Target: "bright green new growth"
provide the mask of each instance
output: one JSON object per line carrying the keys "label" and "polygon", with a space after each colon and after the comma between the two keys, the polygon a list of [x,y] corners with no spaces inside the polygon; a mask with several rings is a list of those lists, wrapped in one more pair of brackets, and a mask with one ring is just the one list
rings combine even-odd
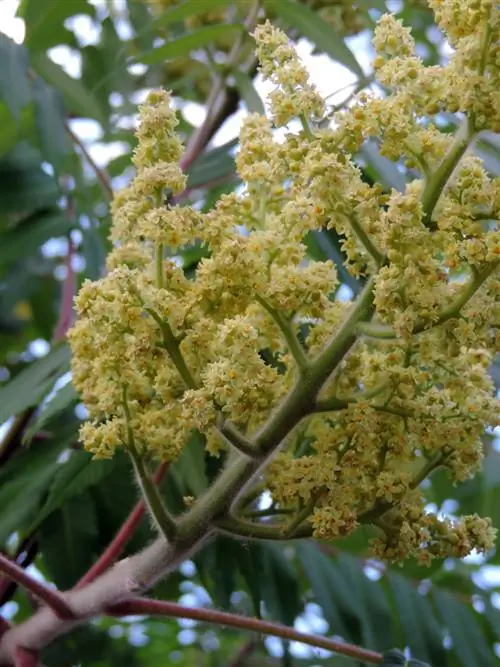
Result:
{"label": "bright green new growth", "polygon": [[[236,167],[246,186],[244,193],[223,196],[211,212],[164,204],[164,192],[181,193],[186,182],[178,164],[183,149],[175,135],[176,118],[167,92],[152,92],[142,108],[136,155],[137,178],[115,198],[112,238],[116,246],[108,259],[108,276],[96,282],[85,282],[76,301],[80,318],[70,335],[73,352],[73,380],[92,416],[80,431],[85,447],[100,457],[110,457],[117,446],[129,449],[136,464],[148,456],[170,462],[178,456],[196,428],[204,435],[209,453],[231,450],[225,470],[211,491],[177,522],[156,516],[170,538],[187,535],[200,519],[234,534],[272,538],[312,535],[331,540],[351,533],[362,524],[377,524],[381,535],[372,544],[375,555],[397,561],[413,555],[421,560],[491,549],[495,533],[489,520],[470,515],[454,522],[426,513],[419,483],[439,465],[456,481],[465,480],[481,466],[483,429],[498,424],[499,406],[487,368],[499,348],[500,178],[491,178],[468,150],[478,132],[500,130],[500,11],[491,0],[435,0],[430,3],[456,52],[446,66],[425,68],[415,53],[411,34],[390,15],[382,16],[375,34],[377,79],[392,92],[384,99],[362,93],[352,107],[336,115],[331,128],[317,129],[326,107],[285,36],[267,22],[254,31],[263,74],[277,86],[270,98],[273,125],[283,126],[298,117],[303,127],[278,143],[266,118],[253,114],[244,122]],[[328,226],[344,236],[349,272],[369,279],[356,301],[345,303],[334,300],[338,281],[333,263],[309,261],[303,239],[308,232]],[[352,157],[369,137],[378,137],[382,154],[420,172],[402,193],[366,184]],[[286,520],[263,525],[236,516],[245,503],[239,492],[253,481],[263,461],[276,512]],[[163,255],[199,240],[211,251],[190,281],[177,262]],[[440,112],[462,113],[464,123],[454,136],[440,132],[435,121]]]}

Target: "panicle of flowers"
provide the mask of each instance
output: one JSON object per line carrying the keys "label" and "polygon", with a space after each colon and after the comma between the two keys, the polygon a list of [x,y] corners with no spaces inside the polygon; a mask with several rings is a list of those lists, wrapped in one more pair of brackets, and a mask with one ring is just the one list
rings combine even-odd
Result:
{"label": "panicle of flowers", "polygon": [[[299,117],[304,129],[276,141],[269,120],[251,113],[243,124],[236,164],[245,186],[243,192],[225,195],[206,213],[164,201],[166,194],[182,192],[186,180],[178,165],[182,148],[175,134],[177,121],[167,92],[152,92],[140,112],[135,180],[116,197],[113,207],[112,249],[106,278],[83,286],[77,299],[79,318],[70,336],[73,353],[73,379],[92,417],[80,433],[86,448],[100,456],[111,456],[116,447],[135,447],[145,454],[172,461],[198,429],[210,454],[234,444],[223,427],[229,425],[250,442],[274,417],[283,398],[308,386],[308,372],[336,337],[350,335],[357,344],[333,366],[318,396],[306,397],[311,410],[276,455],[265,473],[275,503],[290,511],[304,512],[315,536],[331,540],[349,534],[365,523],[377,525],[381,535],[372,545],[376,554],[393,561],[416,555],[422,560],[490,549],[495,532],[487,521],[474,516],[448,522],[426,513],[420,482],[437,467],[444,468],[455,483],[465,480],[479,469],[483,454],[481,439],[485,426],[498,426],[500,410],[487,369],[499,348],[500,290],[497,272],[500,261],[500,184],[467,149],[478,132],[498,127],[498,6],[486,0],[430,2],[456,51],[447,65],[426,68],[416,55],[410,32],[389,14],[381,18],[375,34],[377,77],[390,91],[385,99],[363,94],[352,107],[336,115],[333,127],[318,129],[310,121],[321,118],[325,106],[285,35],[267,22],[254,31],[262,73],[277,86],[270,99],[274,125],[284,125]],[[312,261],[308,249],[313,233],[328,229],[341,236],[346,270],[356,278],[374,277],[368,320],[351,325],[356,304],[335,299],[339,281],[333,261]],[[366,183],[354,157],[365,141],[377,137],[382,155],[405,165],[407,184],[401,192]],[[176,254],[195,242],[203,246],[205,256],[188,279]],[[434,116],[441,112],[464,114],[465,122],[455,135],[441,133]]]}

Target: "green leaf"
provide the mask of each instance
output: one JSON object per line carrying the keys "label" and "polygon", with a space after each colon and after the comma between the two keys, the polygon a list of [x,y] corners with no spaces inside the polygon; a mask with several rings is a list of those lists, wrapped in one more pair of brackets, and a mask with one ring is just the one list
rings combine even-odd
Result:
{"label": "green leaf", "polygon": [[93,15],[95,10],[86,0],[42,0],[22,0],[18,13],[24,20],[26,30],[25,43],[30,49],[45,50],[61,42],[60,37],[65,19],[78,14]]}
{"label": "green leaf", "polygon": [[225,144],[203,154],[193,163],[188,171],[188,188],[195,188],[202,187],[210,183],[235,174],[235,162],[234,158],[230,153],[237,145],[237,140],[233,140]]}
{"label": "green leaf", "polygon": [[0,516],[0,544],[4,544],[6,540],[13,532],[23,530],[26,522],[32,519],[38,507],[42,494],[47,491],[58,469],[57,456],[70,442],[70,438],[59,438],[50,442],[46,442],[30,449],[24,449],[15,457],[10,460],[2,469],[0,477],[0,501],[2,509]]}
{"label": "green leaf", "polygon": [[52,482],[47,499],[29,530],[30,533],[35,531],[38,527],[50,514],[64,505],[70,498],[80,495],[90,487],[98,484],[113,472],[114,464],[113,460],[99,460],[95,461],[90,453],[83,451],[72,451],[66,463],[60,463]]}
{"label": "green leaf", "polygon": [[50,390],[56,379],[69,369],[69,362],[70,354],[68,345],[62,344],[54,348],[44,357],[32,363],[24,369],[9,382],[3,384],[0,389],[0,424],[29,407],[37,404],[42,397]]}
{"label": "green leaf", "polygon": [[306,5],[297,3],[293,0],[265,0],[264,5],[272,10],[287,23],[299,30],[301,34],[312,42],[318,49],[327,54],[334,60],[343,65],[364,80],[364,74],[358,62],[345,43],[342,37],[332,26],[327,23],[315,12]]}
{"label": "green leaf", "polygon": [[263,600],[272,617],[287,625],[293,625],[296,618],[301,612],[303,607],[296,573],[290,561],[286,556],[281,546],[273,543],[267,543],[261,549],[260,569],[262,580],[262,594]]}
{"label": "green leaf", "polygon": [[231,77],[234,78],[236,87],[245,103],[249,112],[254,112],[265,115],[265,109],[261,98],[256,90],[250,77],[242,71],[234,69],[231,73]]}
{"label": "green leaf", "polygon": [[361,154],[368,164],[372,167],[374,172],[372,175],[374,180],[380,183],[388,189],[394,188],[400,192],[404,191],[406,184],[406,180],[404,176],[399,170],[396,163],[381,155],[377,146],[374,142],[367,141],[363,146],[361,150]]}
{"label": "green leaf", "polygon": [[[70,589],[90,567],[100,554],[99,530],[97,509],[93,497],[88,492],[69,499],[62,508],[52,513],[43,521],[38,530],[40,548],[43,555],[43,561],[48,571],[50,577],[59,589]],[[114,500],[119,503],[119,497]]]}
{"label": "green leaf", "polygon": [[19,132],[17,124],[10,110],[5,102],[0,101],[0,158],[7,153],[14,147],[18,140],[19,136]]}
{"label": "green leaf", "polygon": [[387,575],[394,598],[405,642],[411,648],[412,654],[437,665],[443,663],[445,659],[445,654],[439,627],[428,599],[418,593],[414,586],[401,576],[391,572]]}
{"label": "green leaf", "polygon": [[5,160],[0,161],[0,218],[11,215],[16,217],[21,214],[25,216],[39,209],[55,206],[59,194],[59,190],[54,179],[43,171],[38,164],[28,164],[25,168],[17,166],[12,158],[16,155],[23,146],[18,144]]}
{"label": "green leaf", "polygon": [[21,112],[32,100],[30,80],[28,74],[28,55],[26,49],[16,43],[4,34],[0,32],[0,97],[9,107],[13,115],[16,122],[20,121]]}
{"label": "green leaf", "polygon": [[468,667],[480,665],[485,667],[499,663],[493,655],[492,649],[487,644],[473,613],[460,601],[450,593],[439,590],[434,590],[433,597],[443,623],[448,629],[453,642],[453,650],[463,666]]}
{"label": "green leaf", "polygon": [[62,98],[60,93],[37,77],[34,83],[35,113],[37,135],[43,158],[53,166],[56,174],[61,174],[65,158],[69,151],[69,142],[65,124],[65,117]]}
{"label": "green leaf", "polygon": [[208,481],[205,470],[205,453],[203,441],[199,433],[195,432],[187,445],[183,450],[179,458],[171,467],[170,473],[174,476],[179,487],[185,489],[185,495],[191,495],[198,496],[205,491],[208,486]]}
{"label": "green leaf", "polygon": [[37,52],[31,55],[30,62],[37,73],[48,83],[58,90],[62,95],[69,111],[80,116],[92,118],[103,123],[105,119],[103,112],[96,98],[78,79],[74,79],[65,72],[63,68],[50,59],[46,54]]}
{"label": "green leaf", "polygon": [[65,236],[69,231],[75,227],[75,223],[58,211],[36,213],[25,219],[12,229],[4,233],[1,238],[0,253],[0,262],[16,261],[20,258],[33,254],[48,240],[52,238]]}
{"label": "green leaf", "polygon": [[329,558],[321,552],[317,544],[305,540],[297,546],[297,553],[312,591],[315,600],[321,607],[332,634],[338,635],[349,641],[354,639],[351,635],[345,622],[346,616],[357,617],[358,615],[352,592],[340,572],[334,561]]}
{"label": "green leaf", "polygon": [[23,443],[29,443],[36,433],[46,424],[52,419],[77,401],[78,396],[71,382],[69,382],[56,391],[53,397],[43,403],[36,417],[26,430],[23,439]]}
{"label": "green leaf", "polygon": [[239,33],[245,28],[240,24],[225,24],[223,25],[212,25],[203,27],[191,33],[170,41],[147,53],[141,54],[134,58],[134,62],[140,62],[144,64],[154,64],[161,63],[169,59],[183,56],[220,38],[226,38],[229,32]]}
{"label": "green leaf", "polygon": [[153,21],[153,27],[157,28],[181,22],[192,16],[201,14],[229,4],[229,0],[196,0],[194,3],[193,0],[187,0],[175,6],[171,6],[159,17]]}

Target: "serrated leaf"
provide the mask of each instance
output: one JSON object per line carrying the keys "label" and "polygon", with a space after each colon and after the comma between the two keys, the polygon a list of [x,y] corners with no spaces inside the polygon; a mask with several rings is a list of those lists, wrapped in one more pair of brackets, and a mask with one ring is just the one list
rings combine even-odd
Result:
{"label": "serrated leaf", "polygon": [[71,382],[69,382],[61,388],[57,390],[52,398],[44,403],[33,421],[26,430],[23,439],[23,443],[29,443],[36,433],[53,418],[72,404],[76,402],[78,396]]}
{"label": "serrated leaf", "polygon": [[439,590],[434,590],[433,597],[443,623],[447,627],[453,642],[453,650],[463,666],[468,667],[479,665],[486,667],[498,664],[493,655],[492,648],[487,645],[486,640],[472,612],[459,600],[450,593]]}
{"label": "serrated leaf", "polygon": [[346,45],[341,35],[336,31],[334,27],[327,23],[315,12],[305,4],[300,4],[292,0],[265,0],[264,5],[272,10],[287,23],[299,30],[302,35],[310,40],[318,49],[327,54],[335,61],[343,65],[361,78],[364,78],[364,74],[358,62],[350,50]]}
{"label": "serrated leaf", "polygon": [[265,109],[261,98],[254,86],[252,81],[249,75],[242,71],[236,69],[231,72],[231,76],[235,79],[235,85],[246,105],[249,112],[254,112],[265,116]]}
{"label": "serrated leaf", "polygon": [[98,102],[93,94],[83,85],[81,81],[70,76],[62,68],[43,53],[38,52],[31,55],[30,62],[37,73],[48,83],[60,92],[63,97],[68,110],[79,116],[92,118],[103,123],[105,119],[103,112]]}
{"label": "serrated leaf", "polygon": [[179,38],[170,40],[166,43],[147,53],[141,54],[134,58],[134,62],[138,62],[149,65],[154,64],[161,63],[172,58],[183,56],[220,38],[227,38],[228,33],[239,33],[245,28],[240,24],[225,24],[223,25],[212,25],[203,27]]}
{"label": "serrated leaf", "polygon": [[62,344],[54,348],[44,357],[32,363],[24,369],[9,382],[3,384],[0,389],[0,424],[7,420],[8,418],[21,412],[27,408],[37,404],[40,399],[51,389],[57,377],[63,375],[69,368],[70,351],[68,345]]}
{"label": "serrated leaf", "polygon": [[83,451],[72,451],[67,462],[59,464],[53,479],[47,499],[28,532],[34,532],[43,521],[53,512],[61,507],[71,498],[79,495],[90,487],[98,484],[113,471],[114,465],[113,460],[101,460],[95,461],[90,453]]}

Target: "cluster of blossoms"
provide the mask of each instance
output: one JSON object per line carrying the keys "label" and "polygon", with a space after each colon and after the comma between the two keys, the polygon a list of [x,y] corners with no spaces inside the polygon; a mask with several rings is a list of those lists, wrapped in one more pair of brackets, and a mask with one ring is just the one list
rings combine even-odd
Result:
{"label": "cluster of blossoms", "polygon": [[[108,457],[120,446],[165,460],[175,460],[195,428],[205,436],[208,451],[215,454],[234,444],[230,432],[250,443],[261,435],[288,394],[301,392],[308,407],[267,468],[267,480],[276,505],[303,513],[315,536],[331,540],[352,533],[360,524],[375,523],[382,531],[372,547],[378,556],[395,560],[417,555],[421,560],[492,548],[494,532],[489,521],[473,516],[451,521],[426,513],[420,482],[439,465],[457,482],[467,479],[481,466],[483,429],[498,424],[499,406],[487,368],[500,348],[500,287],[497,270],[500,262],[500,179],[489,177],[479,159],[465,153],[478,131],[500,129],[500,11],[493,0],[431,0],[438,21],[456,50],[448,65],[426,69],[416,55],[410,32],[389,15],[382,17],[374,35],[378,80],[391,91],[384,99],[363,93],[352,107],[336,115],[332,127],[319,129],[314,123],[324,112],[324,104],[283,34],[267,23],[254,30],[263,74],[277,85],[270,97],[271,119],[249,114],[241,131],[237,170],[246,187],[242,194],[224,195],[209,213],[165,202],[165,193],[181,194],[186,180],[178,165],[182,148],[175,134],[176,119],[167,92],[152,92],[141,109],[135,180],[114,199],[112,239],[115,246],[107,261],[108,275],[97,282],[85,282],[77,298],[78,321],[70,335],[73,352],[73,380],[92,416],[80,431],[85,447],[99,456]],[[342,235],[347,268],[355,277],[371,276],[364,318],[357,321],[356,302],[341,302],[334,297],[339,283],[333,263],[310,260],[304,240],[309,232],[327,227]],[[379,185],[368,185],[352,159],[367,138],[378,137],[382,153],[420,172],[401,192],[385,193]],[[348,353],[333,361],[324,374],[327,381],[311,389],[311,369],[327,347],[349,335],[354,340]],[[185,275],[175,253],[192,243],[203,243],[209,256],[200,262],[192,279]],[[456,134],[441,134],[436,119],[443,112],[461,113],[465,120]],[[281,143],[273,137],[273,126],[286,125],[293,117],[302,120],[302,132],[288,132]]]}

